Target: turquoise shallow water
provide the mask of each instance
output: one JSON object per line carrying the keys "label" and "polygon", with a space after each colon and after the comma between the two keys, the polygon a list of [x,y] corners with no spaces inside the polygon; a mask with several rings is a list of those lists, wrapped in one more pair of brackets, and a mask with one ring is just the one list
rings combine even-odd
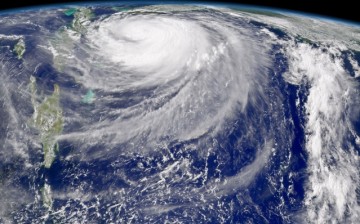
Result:
{"label": "turquoise shallow water", "polygon": [[[183,4],[173,5],[158,5],[145,3],[134,4],[128,3],[119,5],[111,3],[85,4],[68,6],[54,5],[47,7],[8,11],[0,15],[0,118],[0,197],[5,199],[0,204],[0,222],[33,223],[72,223],[76,222],[103,223],[160,223],[165,222],[202,223],[292,223],[300,221],[326,223],[332,220],[351,223],[357,219],[357,202],[359,137],[358,85],[359,79],[358,28],[338,21],[274,10],[226,5]],[[15,46],[23,41],[25,49],[20,58]]]}

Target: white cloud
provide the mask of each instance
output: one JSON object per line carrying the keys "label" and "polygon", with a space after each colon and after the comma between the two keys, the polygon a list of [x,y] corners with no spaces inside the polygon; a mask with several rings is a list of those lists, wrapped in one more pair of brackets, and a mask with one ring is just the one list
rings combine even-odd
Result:
{"label": "white cloud", "polygon": [[304,79],[309,81],[310,87],[306,105],[307,120],[306,127],[308,134],[306,138],[306,148],[309,156],[308,165],[309,178],[308,180],[305,204],[307,208],[307,222],[322,223],[342,223],[346,222],[355,223],[360,217],[360,208],[357,197],[357,191],[360,184],[360,178],[358,174],[359,161],[358,154],[347,140],[347,136],[351,133],[352,128],[350,118],[347,113],[347,108],[355,106],[351,103],[356,101],[359,96],[356,92],[354,82],[344,69],[340,50],[335,46],[326,49],[318,48],[313,48],[307,44],[293,44],[288,45],[287,52],[289,59],[289,70],[285,77],[293,83],[300,84],[300,80]]}

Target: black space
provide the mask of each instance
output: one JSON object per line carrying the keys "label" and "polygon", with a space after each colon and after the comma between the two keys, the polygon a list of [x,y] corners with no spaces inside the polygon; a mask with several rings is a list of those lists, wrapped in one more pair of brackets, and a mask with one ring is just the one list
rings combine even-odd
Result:
{"label": "black space", "polygon": [[[207,2],[224,3],[238,3],[242,4],[260,6],[276,8],[309,13],[324,16],[356,22],[360,22],[360,14],[358,8],[355,3],[357,1],[343,0],[339,1],[321,0],[253,0],[231,1],[217,1],[211,0],[205,1],[201,0],[195,1],[190,2],[197,2],[203,3]],[[0,4],[0,9],[14,9],[24,7],[32,7],[40,5],[83,2],[91,2],[92,0],[85,1],[45,0],[33,0],[28,2],[22,1],[12,1],[10,0],[6,2]],[[188,2],[190,1],[171,0],[173,1],[152,1],[155,2],[161,3],[178,2]],[[130,0],[129,2],[144,2],[142,1]],[[95,2],[107,2],[99,0]],[[124,1],[112,1],[120,3]]]}

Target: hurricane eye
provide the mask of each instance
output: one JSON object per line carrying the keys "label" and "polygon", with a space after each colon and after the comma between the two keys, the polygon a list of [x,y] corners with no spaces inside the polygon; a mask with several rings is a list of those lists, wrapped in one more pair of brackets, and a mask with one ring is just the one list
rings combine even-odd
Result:
{"label": "hurricane eye", "polygon": [[143,2],[101,2],[75,3],[71,5],[56,5],[0,12],[0,223],[280,223],[360,223],[360,90],[360,26],[342,21],[278,10],[223,3],[219,4]]}

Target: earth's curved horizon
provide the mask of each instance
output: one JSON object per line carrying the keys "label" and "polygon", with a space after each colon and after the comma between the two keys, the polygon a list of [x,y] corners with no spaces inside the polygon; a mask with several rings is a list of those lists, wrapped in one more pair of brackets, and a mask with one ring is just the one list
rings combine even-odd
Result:
{"label": "earth's curved horizon", "polygon": [[135,1],[135,4],[114,2],[53,5],[0,12],[0,223],[298,223],[356,223],[360,218],[360,136],[359,86],[360,76],[360,27],[351,22],[271,9],[230,4],[193,3],[159,4]]}

